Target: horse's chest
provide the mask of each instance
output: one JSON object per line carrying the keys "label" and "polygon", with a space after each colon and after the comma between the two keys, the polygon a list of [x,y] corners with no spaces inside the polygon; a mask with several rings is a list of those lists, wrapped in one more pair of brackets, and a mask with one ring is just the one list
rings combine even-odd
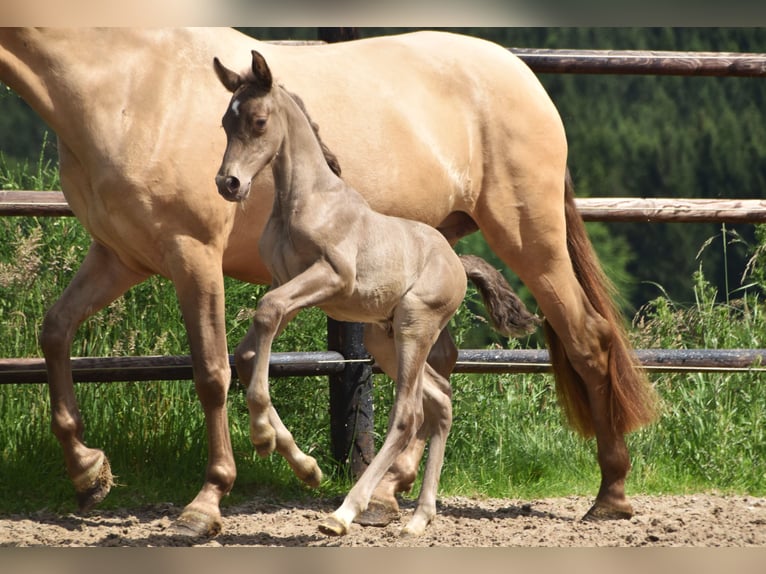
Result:
{"label": "horse's chest", "polygon": [[272,218],[268,222],[260,240],[259,247],[261,257],[273,275],[281,284],[297,276],[322,257],[324,252],[323,243],[320,235],[316,230],[303,226],[290,225],[276,218]]}

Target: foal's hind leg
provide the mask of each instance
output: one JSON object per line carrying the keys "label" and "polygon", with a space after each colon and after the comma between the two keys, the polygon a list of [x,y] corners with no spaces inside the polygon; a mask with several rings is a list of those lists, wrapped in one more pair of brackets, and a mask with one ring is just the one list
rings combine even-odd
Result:
{"label": "foal's hind leg", "polygon": [[74,393],[70,356],[71,344],[77,328],[89,316],[101,309],[124,293],[127,289],[145,279],[145,275],[138,274],[125,267],[113,253],[100,244],[93,242],[81,266],[61,296],[46,313],[40,335],[40,342],[46,363],[52,415],[51,428],[63,449],[67,472],[74,485],[80,510],[87,511],[100,502],[108,493],[113,483],[109,462],[104,453],[98,449],[86,447],[83,441],[83,424]]}
{"label": "foal's hind leg", "polygon": [[[373,493],[368,508],[355,519],[357,523],[366,526],[385,526],[399,517],[399,507],[396,494],[400,492],[409,492],[417,477],[418,470],[430,432],[428,427],[435,411],[433,406],[427,404],[431,397],[439,397],[438,390],[444,380],[448,381],[457,358],[457,349],[447,328],[444,328],[430,351],[424,379],[424,422],[417,434],[410,442],[380,482]],[[396,356],[391,337],[385,330],[375,325],[365,325],[365,346],[374,357],[379,367],[393,380],[396,376]],[[451,389],[447,386],[446,394]],[[449,407],[451,411],[451,401]]]}
{"label": "foal's hind leg", "polygon": [[401,536],[420,536],[436,515],[436,499],[448,434],[452,424],[451,388],[448,379],[439,375],[430,366],[426,365],[427,375],[424,382],[423,395],[424,421],[418,433],[418,439],[423,441],[430,438],[428,455],[422,484],[416,508],[413,515],[401,532]]}
{"label": "foal's hind leg", "polygon": [[453,300],[440,300],[443,305],[440,312],[435,313],[431,298],[421,298],[413,288],[402,300],[395,312],[393,320],[394,341],[397,359],[395,400],[391,411],[386,438],[380,450],[345,498],[341,506],[319,524],[320,530],[328,534],[342,535],[348,533],[351,524],[361,512],[365,510],[377,485],[401,454],[416,437],[418,431],[424,423],[423,392],[425,381],[426,362],[429,352],[452,313],[444,314],[450,305],[458,306],[465,291],[458,295],[456,290]]}

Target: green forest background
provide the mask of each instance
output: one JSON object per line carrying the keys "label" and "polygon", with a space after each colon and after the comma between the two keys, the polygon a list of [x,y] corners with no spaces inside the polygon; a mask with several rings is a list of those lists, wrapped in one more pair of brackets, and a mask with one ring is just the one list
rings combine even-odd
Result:
{"label": "green forest background", "polygon": [[[674,77],[609,75],[540,74],[541,79],[565,120],[570,147],[570,165],[579,197],[762,198],[766,178],[766,124],[763,120],[766,82],[757,78]],[[663,294],[678,302],[693,301],[692,274],[702,266],[723,300],[738,288],[753,237],[753,225],[721,227],[715,224],[588,223],[589,231],[608,273],[618,287],[627,316],[633,316],[644,304]],[[766,52],[766,28],[452,28],[456,32],[483,37],[507,47],[738,52]],[[19,98],[0,84],[0,159],[8,164],[36,162],[47,127]],[[318,28],[245,28],[241,30],[261,39],[317,39]],[[463,241],[458,249],[478,253],[501,265],[487,249],[479,233]],[[410,30],[403,28],[359,28],[361,38]],[[50,137],[45,153],[55,162],[55,138]]]}

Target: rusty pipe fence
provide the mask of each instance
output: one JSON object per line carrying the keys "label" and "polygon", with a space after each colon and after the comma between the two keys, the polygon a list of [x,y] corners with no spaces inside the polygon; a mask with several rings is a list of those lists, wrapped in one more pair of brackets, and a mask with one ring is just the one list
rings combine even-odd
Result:
{"label": "rusty pipe fence", "polygon": [[[331,383],[331,412],[346,414],[331,419],[333,451],[340,462],[355,448],[359,459],[368,458],[371,447],[371,419],[352,428],[348,423],[350,409],[365,408],[358,401],[370,401],[369,375],[378,370],[362,347],[359,325],[328,322],[328,351],[273,353],[269,376],[337,376],[345,373],[343,388]],[[627,74],[734,77],[766,77],[766,54],[734,53],[527,49],[508,48],[538,73]],[[585,221],[604,221],[766,223],[766,200],[637,199],[578,198],[577,205]],[[190,356],[147,356],[143,357],[81,357],[71,359],[75,382],[143,381],[150,380],[184,380],[192,377]],[[766,349],[690,349],[684,350],[640,349],[636,351],[639,363],[649,370],[665,372],[700,371],[761,371],[766,363]],[[459,351],[455,373],[505,373],[548,372],[551,368],[546,350],[465,350]],[[0,191],[0,216],[72,216],[71,212],[61,192]],[[43,358],[10,358],[0,360],[0,384],[46,383],[47,379]],[[230,356],[233,377],[236,373]]]}

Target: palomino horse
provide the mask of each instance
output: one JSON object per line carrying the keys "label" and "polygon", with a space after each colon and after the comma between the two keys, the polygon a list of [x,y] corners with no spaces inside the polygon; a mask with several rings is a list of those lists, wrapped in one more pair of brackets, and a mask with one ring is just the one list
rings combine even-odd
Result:
{"label": "palomino horse", "polygon": [[[402,531],[405,535],[420,535],[436,514],[436,495],[447,437],[452,421],[450,382],[426,364],[430,351],[465,297],[465,276],[490,267],[477,257],[458,257],[442,233],[423,223],[373,212],[363,197],[340,178],[337,163],[327,160],[326,150],[298,98],[275,84],[266,60],[254,50],[251,73],[243,77],[214,60],[215,70],[222,83],[233,95],[222,121],[228,142],[216,181],[220,195],[231,201],[241,201],[241,178],[250,181],[270,164],[275,184],[273,207],[259,243],[260,257],[272,274],[272,288],[259,302],[252,326],[236,351],[236,363],[240,379],[247,387],[251,439],[259,454],[268,455],[276,449],[285,453],[292,467],[305,472],[308,457],[301,452],[297,461],[288,458],[298,449],[271,403],[267,378],[272,340],[301,309],[316,305],[338,321],[365,322],[365,342],[389,376],[397,382],[386,441],[349,493],[340,507],[319,526],[326,533],[345,535],[354,519],[367,508],[374,489],[421,428],[431,441],[416,512]],[[538,321],[521,306],[523,313],[515,322],[499,327],[507,335],[518,325],[520,335],[534,330]],[[515,297],[494,302],[494,306],[509,305],[505,316],[511,318],[519,300]],[[485,301],[496,291],[483,291]]]}
{"label": "palomino horse", "polygon": [[[69,356],[73,334],[82,321],[149,276],[157,273],[173,281],[188,334],[196,388],[205,414],[209,450],[204,485],[178,519],[192,534],[215,533],[221,529],[220,499],[233,488],[236,472],[227,423],[226,396],[230,381],[224,309],[224,273],[241,280],[266,284],[272,279],[255,249],[272,205],[273,184],[269,170],[251,182],[242,179],[241,194],[253,196],[245,205],[222,201],[210,190],[225,144],[219,113],[230,99],[209,67],[215,55],[242,71],[250,66],[249,50],[256,49],[267,58],[276,79],[301,95],[344,168],[344,177],[379,212],[421,221],[439,229],[451,242],[480,228],[491,249],[526,283],[543,313],[559,395],[572,425],[586,436],[596,436],[601,482],[588,518],[620,518],[633,513],[623,485],[631,465],[623,434],[654,419],[654,393],[635,361],[575,204],[567,170],[567,141],[558,111],[531,70],[504,48],[482,40],[448,33],[422,32],[327,45],[293,46],[263,44],[230,29],[0,29],[0,79],[21,95],[57,134],[62,188],[74,213],[94,239],[77,273],[44,319],[40,340],[48,371],[53,431],[62,446],[66,468],[84,510],[105,497],[112,482],[106,454],[83,441],[83,423],[74,394]],[[414,475],[404,465],[382,479],[371,502],[395,511],[397,491],[408,488]],[[448,361],[433,365],[441,373]]]}

